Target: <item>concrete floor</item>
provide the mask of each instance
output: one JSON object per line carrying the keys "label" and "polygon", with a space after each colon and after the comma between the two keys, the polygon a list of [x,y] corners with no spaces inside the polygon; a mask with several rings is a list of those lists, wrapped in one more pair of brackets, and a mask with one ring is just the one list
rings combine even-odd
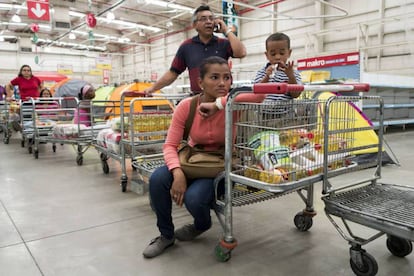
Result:
{"label": "concrete floor", "polygon": [[[293,223],[293,216],[305,206],[297,194],[290,194],[273,200],[234,209],[234,235],[240,244],[233,250],[231,259],[226,263],[217,262],[214,255],[214,248],[223,231],[215,215],[212,229],[192,242],[178,242],[163,255],[150,260],[142,258],[142,252],[150,240],[158,234],[155,224],[155,217],[149,206],[147,195],[141,196],[131,192],[122,193],[119,184],[120,171],[118,162],[109,159],[110,174],[103,174],[98,154],[93,148],[85,153],[83,166],[78,166],[75,161],[75,152],[70,145],[58,146],[55,154],[49,145],[41,145],[39,159],[29,155],[27,149],[20,146],[20,136],[15,134],[9,144],[0,143],[0,275],[100,275],[249,275],[308,275],[312,276],[329,275],[353,275],[349,265],[349,248],[323,213],[323,204],[320,199],[320,185],[316,183],[316,196],[315,207],[318,213],[313,222],[313,227],[307,232],[298,232]],[[401,166],[388,166],[383,169],[384,182],[411,185],[414,176],[413,167],[414,129],[404,130],[387,131],[386,139],[401,162]],[[414,254],[401,259],[390,254],[385,245],[385,238],[381,237],[363,247],[377,259],[379,267],[378,275],[414,275]],[[192,221],[186,210],[177,208],[174,212],[175,223],[178,227]]]}

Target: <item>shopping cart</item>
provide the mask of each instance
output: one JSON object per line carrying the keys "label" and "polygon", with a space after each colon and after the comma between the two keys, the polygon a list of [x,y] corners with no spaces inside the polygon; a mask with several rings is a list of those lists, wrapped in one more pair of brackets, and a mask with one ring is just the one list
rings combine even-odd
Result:
{"label": "shopping cart", "polygon": [[23,147],[27,146],[28,152],[29,154],[33,154],[34,134],[33,122],[34,118],[34,106],[31,98],[28,99],[24,101],[20,101],[19,106],[20,104],[20,114],[21,136],[21,147]]}
{"label": "shopping cart", "polygon": [[[162,146],[165,140],[172,116],[176,103],[189,95],[185,94],[166,94],[154,95],[154,97],[142,97],[145,95],[140,92],[132,92],[128,93],[124,93],[121,98],[121,122],[127,120],[130,127],[126,130],[123,125],[122,131],[127,131],[128,134],[121,137],[121,165],[122,170],[121,181],[122,191],[126,191],[127,182],[126,165],[126,156],[130,157],[133,168],[137,170],[131,185],[136,193],[140,194],[144,194],[144,186],[147,168],[150,163],[141,161],[146,160],[159,160],[154,162],[158,164],[163,164]],[[124,100],[130,98],[129,105],[125,106]],[[126,106],[130,110],[124,110]]]}
{"label": "shopping cart", "polygon": [[[91,111],[93,118],[93,122],[104,122],[107,126],[106,128],[102,129],[94,136],[93,141],[93,145],[99,154],[104,174],[108,174],[110,170],[108,163],[108,159],[111,158],[120,162],[121,158],[120,151],[120,144],[119,146],[120,136],[124,134],[121,131],[121,126],[122,124],[120,120],[121,112],[121,100],[101,100],[99,101],[95,100]],[[119,121],[117,124],[115,120]],[[116,124],[116,126],[112,125]]]}
{"label": "shopping cart", "polygon": [[[260,202],[296,192],[305,203],[305,208],[294,216],[294,223],[299,231],[306,231],[312,227],[313,221],[312,217],[316,214],[313,205],[314,184],[321,181],[323,177],[323,168],[327,168],[331,172],[338,172],[351,165],[347,154],[339,151],[323,160],[323,154],[328,147],[344,150],[347,146],[347,138],[337,134],[324,138],[323,123],[320,119],[320,108],[326,103],[315,100],[295,100],[276,103],[253,103],[237,102],[235,97],[241,93],[258,93],[267,94],[294,91],[367,91],[370,87],[364,84],[346,85],[292,85],[277,83],[266,83],[235,89],[229,94],[226,106],[226,126],[225,157],[226,163],[224,176],[224,197],[217,192],[215,210],[223,229],[223,237],[215,248],[215,256],[220,261],[228,261],[231,257],[231,252],[237,245],[237,240],[233,237],[232,214],[232,208]],[[217,188],[222,179],[216,178]],[[232,125],[237,126],[234,134]]]}
{"label": "shopping cart", "polygon": [[[73,119],[76,112],[79,114],[80,110],[88,110],[86,115],[90,115],[91,111],[90,112],[91,105],[90,101],[80,101],[75,97],[65,97],[61,98],[56,98],[57,102],[57,106],[50,108],[41,107],[56,100],[52,99],[47,100],[43,99],[38,99],[34,100],[33,116],[35,120],[33,124],[35,128],[34,134],[34,155],[36,159],[39,157],[39,143],[45,143],[60,144],[62,145],[67,144],[72,146],[76,152],[76,162],[80,167],[83,163],[83,154],[90,148],[95,133],[99,130],[100,126],[94,124],[88,116],[87,122],[80,121],[77,123],[73,123]],[[44,126],[44,123],[38,119],[42,117],[49,117],[48,121],[50,125]],[[55,121],[50,119],[55,119]]]}
{"label": "shopping cart", "polygon": [[10,116],[11,110],[11,103],[10,103],[6,101],[0,101],[0,131],[3,135],[3,140],[4,144],[8,144],[11,136],[12,135],[11,128],[11,120]]}
{"label": "shopping cart", "polygon": [[[374,159],[367,163],[359,164],[346,170],[346,177],[341,177],[330,172],[324,166],[323,191],[322,199],[325,205],[325,212],[328,218],[338,232],[350,245],[350,267],[356,275],[376,275],[378,271],[378,265],[374,257],[365,251],[362,246],[382,236],[387,234],[386,245],[389,251],[395,256],[402,257],[406,256],[412,252],[412,242],[414,238],[414,217],[412,213],[414,209],[414,188],[400,185],[381,183],[381,171],[383,151],[383,122],[384,104],[381,97],[340,97],[329,99],[324,108],[325,132],[325,137],[339,132],[349,136],[359,132],[372,131],[372,127],[369,129],[356,127],[352,121],[347,124],[342,124],[342,128],[334,127],[340,121],[351,113],[337,106],[347,106],[347,102],[358,100],[363,100],[365,105],[376,106],[376,118],[379,118],[378,142],[365,146],[377,153]],[[347,149],[348,154],[364,148],[352,144]],[[361,226],[372,229],[375,234],[368,234],[361,230]],[[325,162],[334,151],[329,150],[323,153]],[[356,231],[363,233],[358,235]]]}
{"label": "shopping cart", "polygon": [[[25,128],[33,128],[33,153],[35,158],[37,159],[39,154],[39,143],[44,143],[49,142],[47,138],[51,136],[53,128],[59,120],[59,114],[64,117],[63,112],[61,105],[63,99],[59,98],[39,98],[37,99],[31,98],[30,101],[32,105],[33,118],[31,122],[25,122]],[[56,152],[56,144],[52,142],[52,148],[53,152]],[[73,114],[73,110],[70,110],[71,114]]]}

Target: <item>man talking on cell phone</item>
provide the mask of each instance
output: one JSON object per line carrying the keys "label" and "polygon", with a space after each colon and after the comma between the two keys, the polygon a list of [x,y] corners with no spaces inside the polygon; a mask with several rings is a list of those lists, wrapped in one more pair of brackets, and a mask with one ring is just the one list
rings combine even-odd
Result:
{"label": "man talking on cell phone", "polygon": [[[176,80],[178,76],[188,68],[192,94],[198,94],[203,91],[199,86],[198,82],[199,72],[198,68],[202,60],[211,56],[218,56],[227,60],[231,57],[236,58],[242,58],[246,56],[246,50],[244,45],[224,22],[222,19],[216,18],[208,5],[202,5],[194,11],[192,19],[194,29],[197,31],[198,35],[184,41],[179,47],[168,71],[150,87],[144,90],[146,94],[150,95],[156,91],[168,86]],[[215,30],[224,34],[225,38],[221,38],[214,35]]]}

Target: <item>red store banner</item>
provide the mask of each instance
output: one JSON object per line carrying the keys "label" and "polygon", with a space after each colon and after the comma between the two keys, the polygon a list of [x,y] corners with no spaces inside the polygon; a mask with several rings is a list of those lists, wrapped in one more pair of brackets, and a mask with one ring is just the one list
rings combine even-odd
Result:
{"label": "red store banner", "polygon": [[298,70],[302,70],[318,68],[323,68],[328,67],[339,66],[359,64],[359,52],[353,52],[351,53],[346,53],[334,55],[318,57],[311,58],[305,59],[300,59],[297,61],[298,65]]}

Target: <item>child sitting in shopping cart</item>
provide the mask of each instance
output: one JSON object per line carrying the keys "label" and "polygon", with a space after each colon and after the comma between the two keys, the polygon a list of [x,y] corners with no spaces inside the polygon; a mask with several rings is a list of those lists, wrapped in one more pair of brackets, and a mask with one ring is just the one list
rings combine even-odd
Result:
{"label": "child sitting in shopping cart", "polygon": [[[300,73],[294,69],[294,62],[289,60],[292,50],[290,47],[290,37],[283,33],[274,33],[267,38],[265,43],[266,49],[265,54],[268,60],[265,66],[258,71],[254,80],[254,83],[263,83],[272,82],[294,84],[302,84]],[[285,114],[289,113],[288,107],[285,106],[282,101],[288,101],[300,96],[301,92],[288,92],[284,94],[268,94],[264,102],[264,103],[270,106],[265,109],[263,113],[268,114]]]}
{"label": "child sitting in shopping cart", "polygon": [[41,111],[38,112],[40,118],[38,119],[43,119],[58,120],[58,113],[53,110],[55,110],[59,109],[59,104],[57,100],[50,99],[50,100],[47,98],[52,98],[52,94],[50,90],[47,88],[43,88],[40,92],[39,99],[40,103],[36,104],[36,109]]}
{"label": "child sitting in shopping cart", "polygon": [[74,118],[74,123],[77,124],[82,124],[86,126],[91,126],[91,112],[90,107],[91,101],[95,96],[95,90],[93,86],[88,84],[81,88],[79,93],[78,96],[80,103],[79,101],[79,106],[77,111],[75,111]]}

